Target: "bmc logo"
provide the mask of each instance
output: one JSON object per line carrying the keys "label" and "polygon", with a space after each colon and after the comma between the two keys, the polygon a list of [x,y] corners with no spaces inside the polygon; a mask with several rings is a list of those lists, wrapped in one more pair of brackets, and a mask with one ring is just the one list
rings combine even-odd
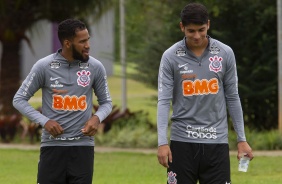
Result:
{"label": "bmc logo", "polygon": [[78,111],[78,110],[82,111],[86,110],[87,106],[86,97],[85,95],[79,96],[81,97],[73,96],[67,96],[69,95],[62,97],[64,96],[58,95],[53,95],[53,103],[52,105],[53,109],[59,110],[72,111]]}
{"label": "bmc logo", "polygon": [[218,81],[216,78],[215,78],[208,80],[204,79],[202,80],[198,80],[198,79],[194,81],[188,80],[184,80],[182,83],[183,95],[186,96],[200,95],[217,94],[219,90]]}

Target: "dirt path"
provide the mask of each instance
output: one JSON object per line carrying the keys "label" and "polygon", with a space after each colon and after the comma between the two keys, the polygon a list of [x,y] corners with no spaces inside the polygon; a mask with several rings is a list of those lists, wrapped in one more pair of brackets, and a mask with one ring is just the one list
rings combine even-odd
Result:
{"label": "dirt path", "polygon": [[[152,149],[134,148],[120,148],[110,147],[105,147],[97,146],[94,151],[102,153],[107,152],[129,152],[138,153],[151,154],[155,154],[157,153],[157,149]],[[40,146],[39,144],[33,144],[35,145],[27,144],[6,144],[0,143],[0,149],[11,149],[30,150],[39,150]],[[255,151],[253,152],[255,156],[282,156],[282,150],[277,150],[273,151]],[[230,155],[235,155],[238,153],[235,151],[230,151]]]}

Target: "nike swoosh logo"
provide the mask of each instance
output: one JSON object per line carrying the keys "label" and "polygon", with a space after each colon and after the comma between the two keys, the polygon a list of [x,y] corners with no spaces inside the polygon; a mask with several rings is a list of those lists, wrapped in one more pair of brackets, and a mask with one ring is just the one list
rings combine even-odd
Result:
{"label": "nike swoosh logo", "polygon": [[53,81],[58,79],[62,77],[55,77],[57,78],[50,77],[50,81]]}
{"label": "nike swoosh logo", "polygon": [[178,64],[179,69],[180,68],[181,68],[187,65],[189,63],[187,63],[182,65]]}

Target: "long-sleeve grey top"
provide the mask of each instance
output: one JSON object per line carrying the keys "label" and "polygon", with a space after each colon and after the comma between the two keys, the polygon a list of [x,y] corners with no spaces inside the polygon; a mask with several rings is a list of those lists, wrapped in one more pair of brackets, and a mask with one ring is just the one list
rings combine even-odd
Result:
{"label": "long-sleeve grey top", "polygon": [[186,47],[185,38],[175,44],[165,51],[162,57],[159,70],[158,85],[158,109],[157,116],[158,138],[158,146],[168,144],[168,138],[167,133],[170,110],[170,106],[172,102],[171,131],[171,135],[170,139],[176,141],[196,143],[228,143],[228,132],[227,109],[228,108],[237,136],[237,141],[246,141],[244,129],[243,113],[238,92],[238,82],[235,57],[231,48],[215,39],[208,37],[209,41],[208,46],[201,57],[197,57]]}
{"label": "long-sleeve grey top", "polygon": [[[13,101],[13,106],[32,121],[38,123],[44,127],[45,123],[51,119],[56,121],[61,125],[64,130],[63,134],[55,138],[54,138],[43,128],[41,140],[41,146],[94,146],[94,138],[90,136],[83,136],[81,130],[94,113],[93,108],[93,89],[96,96],[99,106],[98,110],[95,113],[101,122],[109,115],[112,109],[112,102],[109,91],[107,81],[107,77],[105,69],[101,62],[91,56],[87,62],[74,61],[69,63],[64,57],[61,56],[59,49],[59,51],[37,61],[15,95]],[[36,110],[28,103],[29,99],[40,89],[42,89],[42,113]]]}

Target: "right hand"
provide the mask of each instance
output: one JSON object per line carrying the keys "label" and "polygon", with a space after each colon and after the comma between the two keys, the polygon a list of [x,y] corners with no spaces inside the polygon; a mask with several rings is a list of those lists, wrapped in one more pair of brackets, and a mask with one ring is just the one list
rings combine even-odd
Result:
{"label": "right hand", "polygon": [[54,137],[55,137],[64,133],[64,132],[63,128],[59,125],[59,123],[53,120],[48,120],[44,126],[45,129]]}
{"label": "right hand", "polygon": [[162,145],[158,147],[158,155],[157,153],[159,163],[164,166],[164,167],[169,168],[168,161],[171,163],[172,161],[172,154],[169,146],[167,145]]}

